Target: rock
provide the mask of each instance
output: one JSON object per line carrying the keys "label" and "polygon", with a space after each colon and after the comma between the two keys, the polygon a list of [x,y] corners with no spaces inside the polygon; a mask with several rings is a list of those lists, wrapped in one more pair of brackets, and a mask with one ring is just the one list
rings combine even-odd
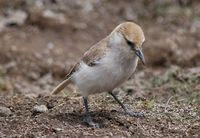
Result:
{"label": "rock", "polygon": [[53,131],[58,132],[62,131],[62,128],[53,128]]}
{"label": "rock", "polygon": [[0,16],[0,32],[1,32],[7,27],[5,26],[14,25],[20,26],[24,25],[25,22],[28,16],[26,12],[19,10],[13,11],[11,10],[6,13],[8,15],[4,17],[5,16]]}
{"label": "rock", "polygon": [[48,108],[44,105],[35,105],[33,108],[33,113],[43,113],[48,111]]}
{"label": "rock", "polygon": [[8,62],[7,64],[4,65],[6,66],[4,66],[7,71],[9,71],[15,68],[16,68],[17,64],[15,61],[10,61],[12,62]]}
{"label": "rock", "polygon": [[48,21],[52,24],[59,24],[57,25],[61,24],[61,25],[66,23],[66,19],[64,15],[65,14],[59,13],[57,13],[50,10],[45,10],[45,12],[44,10],[42,14],[43,18],[44,18],[48,20],[50,20]]}
{"label": "rock", "polygon": [[24,25],[25,22],[28,16],[26,12],[19,10],[15,10],[17,11],[9,11],[8,13],[8,17],[3,20],[5,20],[5,24],[8,25],[16,25],[20,26]]}
{"label": "rock", "polygon": [[24,97],[27,97],[31,99],[37,98],[38,96],[38,94],[34,93],[29,93],[24,95],[26,96]]}
{"label": "rock", "polygon": [[30,11],[30,22],[46,27],[60,27],[64,25],[67,25],[68,24],[68,20],[67,19],[63,13],[55,12],[56,11],[40,8],[36,7],[31,10]]}
{"label": "rock", "polygon": [[12,113],[12,112],[9,108],[1,106],[0,107],[0,115],[1,117],[5,117],[11,115]]}
{"label": "rock", "polygon": [[38,80],[40,76],[39,73],[35,72],[29,72],[27,75],[30,79],[34,81]]}

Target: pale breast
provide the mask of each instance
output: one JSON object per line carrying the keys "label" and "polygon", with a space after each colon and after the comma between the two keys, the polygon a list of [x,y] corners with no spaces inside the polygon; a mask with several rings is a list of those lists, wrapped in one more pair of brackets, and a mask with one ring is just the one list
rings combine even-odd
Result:
{"label": "pale breast", "polygon": [[130,58],[128,59],[124,59],[115,53],[108,53],[105,57],[101,59],[97,65],[91,67],[85,64],[86,63],[81,63],[80,66],[79,71],[78,71],[73,75],[73,79],[76,85],[83,96],[86,96],[91,94],[103,92],[107,91],[111,91],[122,83],[130,77],[130,76],[134,71],[137,65],[138,60],[137,57]]}

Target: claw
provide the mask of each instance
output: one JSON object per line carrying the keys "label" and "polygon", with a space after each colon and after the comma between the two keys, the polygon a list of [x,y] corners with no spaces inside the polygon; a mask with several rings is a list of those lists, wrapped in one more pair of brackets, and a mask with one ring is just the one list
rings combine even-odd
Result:
{"label": "claw", "polygon": [[99,124],[94,122],[93,121],[91,117],[89,116],[85,116],[83,120],[83,122],[87,124],[89,127],[96,128],[100,128]]}

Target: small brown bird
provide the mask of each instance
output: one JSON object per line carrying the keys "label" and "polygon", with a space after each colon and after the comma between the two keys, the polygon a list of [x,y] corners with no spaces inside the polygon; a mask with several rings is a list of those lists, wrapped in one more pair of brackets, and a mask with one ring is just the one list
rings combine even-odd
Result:
{"label": "small brown bird", "polygon": [[89,126],[98,127],[100,126],[96,123],[94,123],[89,112],[88,101],[88,96],[91,94],[99,93],[103,92],[107,92],[113,96],[114,98],[120,105],[124,110],[127,115],[138,117],[142,117],[143,115],[142,113],[129,111],[118,99],[112,92],[114,88],[118,87],[120,85],[128,79],[134,72],[138,63],[138,57],[144,65],[145,61],[141,46],[145,40],[144,34],[140,26],[132,22],[126,22],[119,25],[105,38],[93,46],[84,54],[82,58],[72,69],[65,80],[58,85],[52,92],[52,94],[57,94],[69,84],[71,83],[76,85],[83,96],[83,101],[85,108],[85,113],[84,120]]}

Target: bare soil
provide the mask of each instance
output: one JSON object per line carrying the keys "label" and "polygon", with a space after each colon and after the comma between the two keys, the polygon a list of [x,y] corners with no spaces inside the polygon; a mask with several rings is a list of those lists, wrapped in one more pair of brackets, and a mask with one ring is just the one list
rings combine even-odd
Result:
{"label": "bare soil", "polygon": [[[111,1],[105,0],[96,2],[89,0],[83,1],[79,0],[75,1],[53,0],[38,1],[30,0],[29,1],[21,0],[1,0],[0,6],[0,107],[5,107],[11,111],[0,111],[0,137],[200,137],[200,23],[200,3],[196,0],[176,0],[178,1],[166,0],[161,1],[157,0],[153,2],[148,0],[136,1],[129,0],[119,1],[121,0]],[[145,33],[146,41],[143,48],[147,62],[146,67],[140,64],[134,76],[120,87],[114,91],[117,95],[130,110],[144,112],[146,117],[142,119],[127,116],[123,114],[122,110],[114,100],[106,93],[90,96],[90,109],[95,121],[102,126],[98,129],[91,128],[82,122],[83,108],[81,95],[66,88],[60,95],[54,96],[48,95],[51,91],[59,82],[63,80],[71,66],[75,64],[84,52],[91,46],[103,38],[117,25],[122,22],[132,20],[141,25]],[[12,21],[1,27],[3,21],[9,18],[10,14],[20,10],[27,14],[26,20],[21,24]],[[49,111],[41,112],[34,112],[34,105],[45,105]],[[56,13],[56,17],[49,18],[43,16],[43,11],[50,10]],[[58,15],[61,18],[59,23]]]}

